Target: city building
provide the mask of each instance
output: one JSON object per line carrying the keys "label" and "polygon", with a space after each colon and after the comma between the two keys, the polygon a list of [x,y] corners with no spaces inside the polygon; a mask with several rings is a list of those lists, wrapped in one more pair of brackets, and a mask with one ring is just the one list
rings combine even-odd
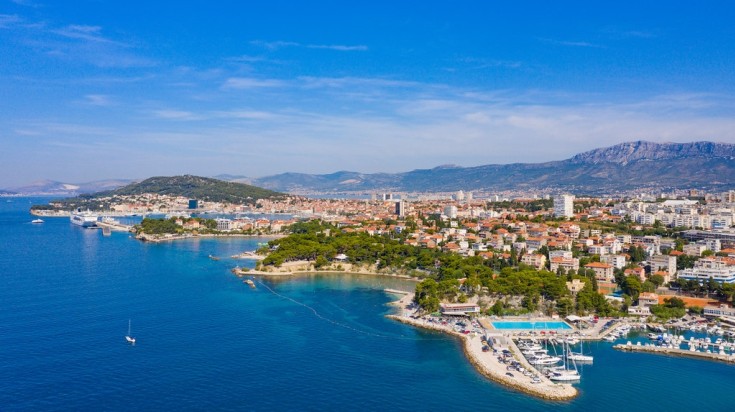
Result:
{"label": "city building", "polygon": [[694,267],[678,271],[677,278],[687,280],[696,280],[702,283],[709,281],[710,278],[719,283],[735,283],[735,260],[724,258],[704,258],[697,261]]}
{"label": "city building", "polygon": [[612,282],[614,279],[613,266],[611,265],[599,262],[592,262],[585,265],[585,269],[590,269],[594,271],[596,280],[602,282]]}
{"label": "city building", "polygon": [[554,209],[554,217],[565,217],[569,218],[574,216],[573,204],[575,197],[572,195],[561,195],[554,197],[553,201]]}
{"label": "city building", "polygon": [[406,213],[406,203],[404,200],[400,200],[395,203],[395,214],[400,217],[405,217]]}

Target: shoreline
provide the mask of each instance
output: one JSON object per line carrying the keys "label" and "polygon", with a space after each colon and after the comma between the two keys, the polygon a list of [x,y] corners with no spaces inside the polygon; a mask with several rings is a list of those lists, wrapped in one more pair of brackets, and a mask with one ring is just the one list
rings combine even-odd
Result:
{"label": "shoreline", "polygon": [[204,238],[256,238],[277,239],[287,236],[283,234],[231,234],[227,233],[219,234],[199,234],[195,235],[191,234],[181,235],[175,235],[160,237],[160,235],[151,235],[143,233],[135,236],[135,239],[143,242],[158,243],[180,240]]}
{"label": "shoreline", "polygon": [[[363,275],[396,278],[405,280],[418,282],[422,280],[422,279],[405,275],[397,274],[383,273],[367,270],[328,269],[330,268],[322,269],[304,269],[289,271],[272,272],[264,271],[260,271],[253,269],[241,269],[233,268],[232,272],[239,277],[250,276],[256,276],[277,278],[281,277],[286,278],[306,275],[323,274],[342,274]],[[406,292],[411,294],[414,292]]]}

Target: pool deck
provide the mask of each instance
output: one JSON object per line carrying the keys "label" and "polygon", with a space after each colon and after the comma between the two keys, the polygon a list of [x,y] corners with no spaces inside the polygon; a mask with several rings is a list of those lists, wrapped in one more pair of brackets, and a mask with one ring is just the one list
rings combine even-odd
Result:
{"label": "pool deck", "polygon": [[[574,327],[567,322],[556,320],[538,319],[536,320],[492,320],[489,322],[491,329],[500,330],[538,331],[556,331],[558,334],[566,331],[570,332],[574,331]],[[507,327],[512,324],[518,327]],[[563,326],[564,327],[557,327],[555,326]]]}

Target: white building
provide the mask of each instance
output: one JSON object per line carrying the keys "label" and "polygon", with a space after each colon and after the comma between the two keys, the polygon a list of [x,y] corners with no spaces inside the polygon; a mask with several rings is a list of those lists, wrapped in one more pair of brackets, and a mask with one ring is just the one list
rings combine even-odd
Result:
{"label": "white building", "polygon": [[702,283],[707,281],[711,278],[718,283],[735,283],[735,266],[730,265],[725,261],[721,259],[701,259],[696,262],[694,267],[692,268],[680,270],[677,277],[680,279],[691,280],[696,280]]}
{"label": "white building", "polygon": [[549,251],[549,257],[550,259],[554,258],[571,259],[573,258],[573,253],[572,251],[560,250],[551,250],[553,251]]}
{"label": "white building", "polygon": [[452,205],[449,205],[444,208],[444,215],[451,219],[455,219],[457,218],[458,210],[456,206]]}
{"label": "white building", "polygon": [[553,198],[554,205],[554,217],[565,217],[569,218],[574,216],[573,202],[575,198],[573,195],[560,195]]}
{"label": "white building", "polygon": [[223,219],[219,218],[221,219],[216,219],[217,226],[217,230],[220,231],[228,231],[232,229],[231,224],[232,226],[232,220],[228,219]]}
{"label": "white building", "polygon": [[662,255],[655,255],[649,259],[650,264],[652,273],[659,271],[664,271],[672,275],[676,274],[677,266],[677,260],[676,256]]}
{"label": "white building", "polygon": [[602,263],[606,263],[612,266],[617,269],[623,269],[626,265],[626,260],[625,256],[621,255],[604,255],[599,257]]}

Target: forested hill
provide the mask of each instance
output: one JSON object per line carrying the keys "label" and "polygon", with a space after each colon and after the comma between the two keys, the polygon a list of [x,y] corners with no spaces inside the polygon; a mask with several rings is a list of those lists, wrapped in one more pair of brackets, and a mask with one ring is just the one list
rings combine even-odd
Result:
{"label": "forested hill", "polygon": [[152,177],[138,183],[131,184],[112,191],[96,193],[93,197],[103,197],[113,195],[137,195],[146,193],[188,197],[207,201],[237,203],[252,203],[259,199],[266,199],[284,197],[281,193],[246,184],[224,181],[211,178],[188,175],[181,176],[159,177]]}

